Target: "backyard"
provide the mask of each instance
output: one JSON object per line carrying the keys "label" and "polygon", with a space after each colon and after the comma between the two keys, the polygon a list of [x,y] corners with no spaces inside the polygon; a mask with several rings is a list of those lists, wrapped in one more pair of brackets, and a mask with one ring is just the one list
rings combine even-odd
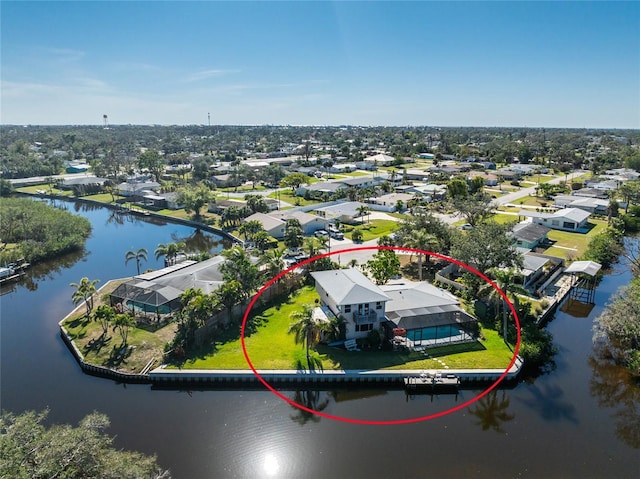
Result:
{"label": "backyard", "polygon": [[[429,349],[428,356],[422,353],[408,350],[396,351],[368,351],[350,352],[340,347],[319,346],[314,356],[320,360],[324,370],[347,369],[438,369],[444,368],[443,363],[449,368],[506,368],[513,353],[506,347],[496,332],[491,330],[483,330],[484,341],[479,342],[447,346]],[[299,362],[306,363],[303,346],[295,344],[293,336],[287,332],[291,323],[290,316],[292,312],[301,310],[302,304],[314,304],[318,296],[313,286],[306,286],[280,305],[274,306],[255,316],[256,330],[244,340],[248,355],[256,369],[295,369]],[[182,363],[182,369],[248,369],[243,353],[238,331],[227,332],[227,337],[217,337],[214,350]]]}

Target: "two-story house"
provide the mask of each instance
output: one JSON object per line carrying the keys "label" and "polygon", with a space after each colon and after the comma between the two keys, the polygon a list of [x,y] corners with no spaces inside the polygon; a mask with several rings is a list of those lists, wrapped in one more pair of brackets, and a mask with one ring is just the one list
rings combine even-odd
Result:
{"label": "two-story house", "polygon": [[336,317],[342,316],[346,322],[346,338],[349,339],[366,337],[369,331],[380,328],[381,324],[385,322],[385,304],[390,298],[379,287],[375,285],[362,273],[356,269],[341,269],[337,270],[320,271],[311,273],[316,283],[316,289],[323,305],[327,306]]}

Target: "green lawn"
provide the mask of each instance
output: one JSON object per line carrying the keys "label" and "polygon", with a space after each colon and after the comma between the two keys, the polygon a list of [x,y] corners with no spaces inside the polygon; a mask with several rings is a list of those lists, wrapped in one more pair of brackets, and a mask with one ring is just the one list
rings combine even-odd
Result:
{"label": "green lawn", "polygon": [[[308,200],[301,196],[297,196],[289,191],[280,191],[279,196],[280,200],[291,204],[295,206],[306,206],[315,204],[319,204],[321,202],[314,200]],[[270,198],[277,199],[278,195],[275,191],[267,196]]]}
{"label": "green lawn", "polygon": [[363,234],[363,241],[368,241],[386,235],[393,233],[396,230],[398,222],[391,220],[383,220],[377,219],[365,224],[353,226],[354,225],[346,225],[342,228],[347,237],[351,239],[353,230],[357,228],[361,230]]}
{"label": "green lawn", "polygon": [[[549,239],[555,242],[553,247],[545,251],[546,254],[558,255],[564,257],[568,254],[575,256],[581,256],[585,252],[592,237],[606,229],[607,225],[606,220],[589,219],[589,224],[593,226],[588,233],[574,233],[555,230],[551,230],[547,235]],[[572,248],[568,250],[562,248]]]}
{"label": "green lawn", "polygon": [[[256,369],[297,369],[296,361],[304,358],[304,348],[300,345],[296,345],[292,335],[287,333],[291,321],[290,313],[300,310],[301,304],[313,304],[318,296],[313,287],[307,285],[295,296],[280,306],[275,306],[256,316],[259,324],[255,332],[246,338],[247,353]],[[371,351],[349,352],[341,348],[320,345],[317,349],[324,370],[347,369],[442,369],[442,364],[416,351]],[[512,354],[494,330],[483,330],[485,340],[474,343],[433,348],[428,351],[429,355],[438,358],[451,368],[506,368],[511,358]],[[203,355],[182,365],[186,369],[247,369],[237,331],[226,340],[216,341],[215,352]]]}
{"label": "green lawn", "polygon": [[[290,369],[295,368],[296,351],[302,351],[302,346],[295,344],[293,335],[287,333],[291,321],[290,314],[301,309],[302,304],[313,304],[318,297],[314,287],[308,286],[303,288],[294,296],[278,307],[272,307],[256,317],[260,323],[255,333],[245,339],[248,354],[254,366],[259,369]],[[231,337],[226,340],[216,341],[214,352],[194,360],[188,361],[181,367],[191,369],[249,369],[244,357],[238,332],[231,332]]]}

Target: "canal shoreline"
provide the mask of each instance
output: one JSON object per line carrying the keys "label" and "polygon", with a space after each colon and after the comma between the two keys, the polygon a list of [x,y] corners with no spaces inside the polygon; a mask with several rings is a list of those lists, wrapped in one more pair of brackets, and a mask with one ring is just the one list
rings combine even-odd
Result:
{"label": "canal shoreline", "polygon": [[[124,372],[88,362],[63,324],[70,318],[77,315],[85,307],[82,303],[76,307],[59,322],[60,335],[81,368],[87,374],[126,383],[149,384],[161,387],[167,387],[185,385],[196,385],[212,387],[229,387],[240,388],[250,385],[258,385],[262,383],[260,379],[269,384],[289,385],[354,384],[358,383],[376,386],[402,386],[405,378],[423,375],[452,374],[459,377],[462,385],[492,384],[499,380],[512,381],[517,379],[523,365],[522,359],[517,357],[509,369],[430,369],[372,370],[359,369],[319,371],[293,370],[257,370],[257,376],[252,369],[230,370],[174,369],[164,364],[137,374]],[[121,279],[107,281],[98,291],[97,294]]]}

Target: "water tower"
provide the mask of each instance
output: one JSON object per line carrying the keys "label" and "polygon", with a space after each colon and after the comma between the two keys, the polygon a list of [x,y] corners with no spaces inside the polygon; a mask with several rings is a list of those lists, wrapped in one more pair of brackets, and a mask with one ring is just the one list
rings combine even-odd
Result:
{"label": "water tower", "polygon": [[108,115],[107,114],[103,114],[103,117],[104,129],[108,129],[109,127],[108,119]]}

